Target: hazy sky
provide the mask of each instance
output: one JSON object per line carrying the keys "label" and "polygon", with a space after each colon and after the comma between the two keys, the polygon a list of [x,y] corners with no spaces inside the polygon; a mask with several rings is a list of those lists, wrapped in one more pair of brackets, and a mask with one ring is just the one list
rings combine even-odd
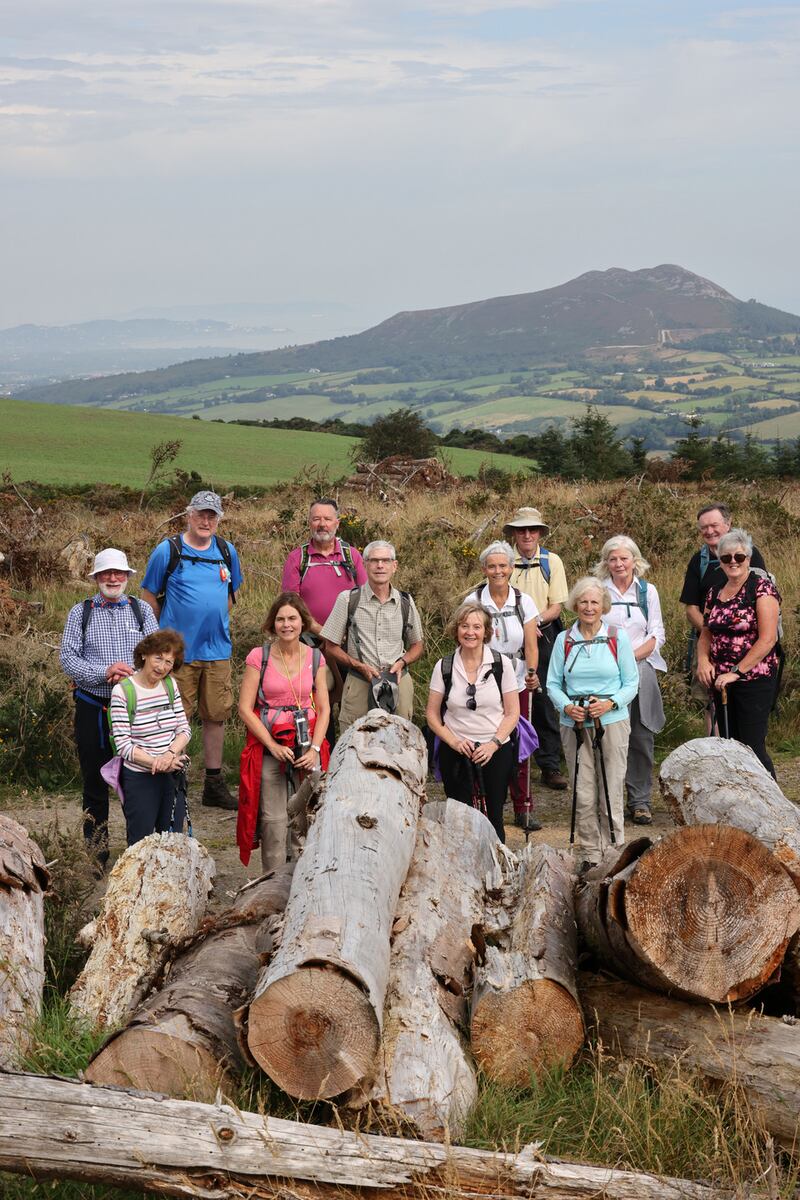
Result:
{"label": "hazy sky", "polygon": [[587,270],[675,262],[713,279],[737,295],[800,312],[797,221],[800,6],[712,0],[419,0],[147,0],[6,0],[0,35],[0,96],[2,263],[0,325],[62,322],[117,315],[139,306],[242,301],[341,300],[376,321],[402,308],[425,308],[552,286]]}

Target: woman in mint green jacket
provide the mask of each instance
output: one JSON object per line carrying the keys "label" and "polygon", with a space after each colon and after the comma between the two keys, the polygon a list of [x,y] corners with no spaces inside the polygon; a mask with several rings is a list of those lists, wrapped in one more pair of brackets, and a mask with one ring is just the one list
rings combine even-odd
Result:
{"label": "woman in mint green jacket", "polygon": [[[611,597],[601,581],[592,576],[585,576],[574,585],[567,604],[579,617],[571,628],[559,634],[553,648],[547,678],[547,694],[560,715],[561,739],[572,780],[575,833],[581,871],[595,865],[611,842],[611,830],[618,847],[624,842],[624,786],[630,728],[628,706],[637,693],[639,678],[633,650],[625,632],[606,623],[603,618],[611,610]],[[606,766],[604,782],[600,755]]]}

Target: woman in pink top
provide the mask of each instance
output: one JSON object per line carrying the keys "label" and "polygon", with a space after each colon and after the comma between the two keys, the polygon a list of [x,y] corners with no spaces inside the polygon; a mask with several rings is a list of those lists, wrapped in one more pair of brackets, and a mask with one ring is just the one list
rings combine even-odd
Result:
{"label": "woman in pink top", "polygon": [[451,684],[447,693],[442,660],[437,662],[432,675],[426,713],[427,726],[440,739],[439,764],[447,796],[483,808],[500,839],[504,841],[503,809],[514,764],[511,736],[519,721],[520,711],[517,678],[513,667],[506,655],[499,655],[499,668],[488,645],[493,633],[492,617],[478,602],[467,601],[457,609],[450,627],[459,646],[452,658]]}
{"label": "woman in pink top", "polygon": [[248,653],[240,694],[238,712],[248,731],[246,744],[241,757],[237,840],[242,861],[247,865],[252,848],[260,842],[262,866],[265,872],[282,865],[289,856],[287,799],[308,771],[327,767],[328,747],[324,739],[330,715],[325,661],[321,654],[299,640],[301,634],[309,629],[312,617],[298,594],[284,591],[273,603],[261,630],[270,640]]}

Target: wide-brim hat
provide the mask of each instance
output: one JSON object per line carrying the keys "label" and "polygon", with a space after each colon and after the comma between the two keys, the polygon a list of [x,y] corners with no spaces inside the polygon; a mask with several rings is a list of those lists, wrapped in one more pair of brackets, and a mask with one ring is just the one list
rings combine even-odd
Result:
{"label": "wide-brim hat", "polygon": [[124,571],[131,575],[138,572],[129,565],[126,554],[120,550],[112,548],[107,548],[96,554],[94,561],[93,568],[89,573],[89,577],[93,577],[102,572],[108,570]]}
{"label": "wide-brim hat", "polygon": [[544,520],[540,511],[532,507],[522,507],[517,509],[512,518],[503,527],[504,536],[509,531],[521,528],[536,527],[542,529],[544,537],[550,534],[550,527]]}

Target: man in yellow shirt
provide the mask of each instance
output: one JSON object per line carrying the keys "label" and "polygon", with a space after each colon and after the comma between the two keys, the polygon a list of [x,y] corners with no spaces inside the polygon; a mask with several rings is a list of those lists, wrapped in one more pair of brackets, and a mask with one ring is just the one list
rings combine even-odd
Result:
{"label": "man in yellow shirt", "polygon": [[[521,507],[503,527],[503,534],[517,551],[517,557],[510,583],[532,598],[538,609],[539,663],[537,671],[540,681],[546,680],[552,647],[558,634],[563,628],[560,614],[569,594],[563,563],[559,556],[539,543],[551,533],[539,510],[532,507]],[[565,790],[568,781],[560,769],[561,744],[558,715],[542,686],[542,690],[532,693],[532,720],[539,738],[539,747],[534,756],[541,773],[542,784],[555,790]],[[522,813],[529,798],[521,794],[520,778],[512,783],[511,792],[516,816]]]}

